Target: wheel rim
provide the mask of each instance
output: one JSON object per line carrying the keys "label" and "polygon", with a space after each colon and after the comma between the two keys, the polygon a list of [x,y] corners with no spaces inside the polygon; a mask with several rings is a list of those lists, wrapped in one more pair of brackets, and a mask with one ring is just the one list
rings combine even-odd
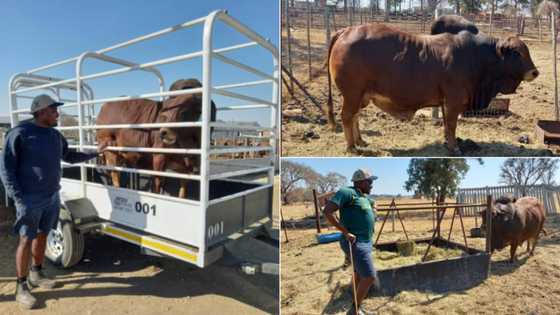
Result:
{"label": "wheel rim", "polygon": [[56,228],[51,230],[48,235],[47,244],[49,251],[56,257],[57,257],[61,256],[64,250],[64,246],[62,229],[61,226],[60,221],[59,221]]}

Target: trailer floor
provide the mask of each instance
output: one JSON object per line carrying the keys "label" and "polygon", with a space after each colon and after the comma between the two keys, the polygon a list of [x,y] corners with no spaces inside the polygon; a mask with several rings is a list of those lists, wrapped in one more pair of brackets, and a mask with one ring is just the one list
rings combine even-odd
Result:
{"label": "trailer floor", "polygon": [[[70,270],[59,270],[49,264],[45,266],[48,273],[55,276],[60,286],[52,290],[36,289],[32,291],[39,301],[39,308],[33,314],[101,314],[105,313],[120,314],[217,314],[226,311],[236,314],[251,314],[278,313],[279,297],[279,276],[259,274],[251,276],[241,273],[238,267],[224,259],[204,269],[200,269],[172,259],[152,257],[141,255],[137,247],[124,242],[106,237],[87,238],[86,252],[82,261]],[[15,250],[18,240],[8,233],[11,225],[0,221],[0,294],[0,307],[2,314],[24,314],[14,300],[15,282]],[[271,247],[261,252],[263,256],[276,252],[278,258],[278,248],[266,243],[253,239],[248,241],[263,243],[258,248]],[[237,253],[237,257],[242,257],[244,253]]]}

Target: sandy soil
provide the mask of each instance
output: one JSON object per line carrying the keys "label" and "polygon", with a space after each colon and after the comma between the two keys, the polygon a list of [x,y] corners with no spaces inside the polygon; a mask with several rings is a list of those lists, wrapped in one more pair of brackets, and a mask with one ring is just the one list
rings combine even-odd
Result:
{"label": "sandy soil", "polygon": [[[515,95],[505,96],[511,99],[510,114],[492,118],[460,118],[457,130],[457,137],[473,140],[480,148],[463,147],[466,156],[543,156],[560,153],[560,147],[536,144],[535,126],[538,119],[554,119],[553,100],[552,58],[550,44],[527,39],[527,44],[534,62],[541,74],[536,80],[530,83],[523,82]],[[412,121],[404,122],[394,119],[371,104],[360,112],[360,123],[363,138],[369,145],[359,154],[377,156],[447,156],[448,152],[443,144],[443,129],[441,119],[433,122],[430,109],[419,110]],[[336,132],[331,131],[326,122],[326,117],[321,110],[305,97],[297,87],[295,97],[291,97],[286,88],[283,89],[282,156],[350,156],[347,152],[341,125],[340,110],[342,101],[338,91],[333,84],[333,97],[338,127]],[[292,29],[292,62],[295,76],[320,105],[326,105],[328,93],[326,71],[322,70],[326,60],[325,35],[323,30],[311,30],[312,52],[312,68],[317,77],[309,81],[307,57],[307,37],[305,29]],[[530,144],[519,143],[519,138],[525,135],[529,136]],[[285,57],[282,64],[288,64]],[[283,39],[287,33],[283,29]]]}
{"label": "sandy soil", "polygon": [[[109,237],[88,237],[86,241],[86,252],[82,261],[69,270],[60,270],[47,263],[45,267],[48,274],[54,275],[60,285],[53,290],[35,289],[32,292],[40,302],[39,309],[32,311],[35,314],[220,314],[227,312],[234,314],[257,314],[270,313],[279,314],[279,277],[265,274],[247,275],[241,272],[239,268],[240,262],[258,259],[271,262],[279,259],[278,246],[252,238],[246,238],[236,245],[235,254],[226,254],[223,259],[204,269],[200,269],[174,259],[144,256],[139,253],[138,247]],[[18,240],[9,233],[14,216],[5,208],[0,208],[0,281],[0,314],[26,314],[14,301],[15,281],[15,250]],[[273,211],[276,233],[278,218],[278,206]]]}
{"label": "sandy soil", "polygon": [[[525,247],[518,249],[518,262],[508,264],[509,252],[508,248],[492,255],[491,276],[480,285],[464,290],[452,290],[444,294],[422,291],[403,291],[392,297],[371,294],[363,304],[365,312],[384,314],[469,314],[475,313],[486,314],[558,314],[560,309],[560,223],[560,216],[548,218],[545,227],[549,235],[541,237],[533,258],[525,255]],[[342,314],[346,312],[351,302],[350,275],[349,269],[343,267],[344,256],[337,243],[317,245],[315,239],[315,228],[288,228],[289,243],[282,242],[281,250],[282,273],[281,280],[281,305],[283,314]],[[432,223],[430,213],[423,216],[408,217],[403,221],[409,237],[414,238],[431,236]],[[292,222],[304,220],[310,211],[299,205],[282,208],[285,219],[292,218]],[[386,225],[379,241],[387,241],[405,238],[398,220],[393,233],[391,224]],[[484,238],[468,238],[468,231],[475,226],[474,218],[466,218],[464,222],[469,246],[484,249]],[[456,219],[451,239],[457,242],[464,242],[460,226]],[[442,235],[448,236],[451,217],[446,216],[442,224]],[[376,222],[376,236],[380,229],[381,222]]]}

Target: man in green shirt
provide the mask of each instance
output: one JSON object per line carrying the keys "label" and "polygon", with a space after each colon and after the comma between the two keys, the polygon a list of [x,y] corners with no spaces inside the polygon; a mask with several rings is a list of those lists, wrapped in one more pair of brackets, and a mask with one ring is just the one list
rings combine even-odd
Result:
{"label": "man in green shirt", "polygon": [[[372,238],[374,230],[375,218],[375,214],[372,206],[373,200],[367,197],[371,190],[372,184],[377,177],[370,175],[366,170],[360,169],[353,174],[352,178],[353,186],[341,188],[330,200],[324,208],[324,213],[330,223],[343,233],[344,237],[340,242],[342,249],[349,256],[349,243],[352,243],[352,255],[354,263],[354,277],[357,287],[355,294],[360,315],[362,313],[360,306],[368,292],[370,287],[377,281],[376,271],[373,265],[372,255],[373,245]],[[333,215],[336,210],[340,210],[340,221]],[[355,308],[354,304],[347,314],[355,314]]]}

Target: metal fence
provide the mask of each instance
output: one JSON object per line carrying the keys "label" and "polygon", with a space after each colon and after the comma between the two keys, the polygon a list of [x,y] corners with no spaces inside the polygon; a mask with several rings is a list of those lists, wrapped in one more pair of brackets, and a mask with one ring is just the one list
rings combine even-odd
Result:
{"label": "metal fence", "polygon": [[[434,19],[433,12],[423,11],[414,11],[392,12],[386,15],[383,11],[369,8],[354,8],[354,10],[331,7],[316,7],[310,4],[309,8],[303,7],[289,7],[288,11],[284,8],[283,25],[289,22],[289,26],[295,28],[304,28],[308,27],[316,29],[327,29],[336,30],[347,26],[371,23],[383,23],[392,24],[402,30],[414,33],[429,33],[431,24]],[[501,36],[500,32],[508,35],[512,33],[543,41],[549,41],[551,33],[551,22],[550,17],[540,17],[508,16],[496,13],[491,19],[489,14],[463,14],[462,16],[474,23],[482,32],[496,36]],[[287,20],[286,11],[289,15]]]}
{"label": "metal fence", "polygon": [[[323,60],[317,62],[317,56],[325,56],[330,41],[331,35],[339,29],[349,26],[370,23],[383,23],[403,31],[416,34],[429,34],[434,17],[434,13],[426,9],[411,8],[398,12],[385,12],[373,6],[367,7],[360,7],[350,6],[346,9],[342,7],[317,5],[318,1],[296,2],[284,0],[282,4],[282,62],[288,73],[290,78],[285,80],[289,94],[294,95],[294,80],[312,80],[314,70],[312,65],[322,64]],[[491,17],[484,12],[479,14],[466,14],[462,16],[473,22],[481,32],[495,37],[502,38],[516,34],[522,35],[524,40],[541,41],[551,41],[552,37],[551,26],[552,21],[550,17],[507,16],[502,14],[495,14]],[[487,109],[475,111],[469,111],[462,114],[463,118],[494,118],[510,115],[509,103],[510,99],[502,98],[493,101]],[[434,108],[431,114],[433,118],[439,118],[439,109]],[[307,76],[303,77],[303,71],[306,67]],[[311,100],[307,91],[302,91]],[[305,32],[306,36],[301,37],[301,32]],[[306,60],[307,66],[302,67]],[[299,72],[299,76],[293,72]],[[316,36],[321,33],[325,35]]]}
{"label": "metal fence", "polygon": [[[513,194],[517,198],[522,197],[522,191],[519,186],[492,186],[494,187],[470,188],[461,188],[458,190],[456,199],[457,203],[467,203],[471,204],[476,203],[485,203],[488,195],[492,195],[494,199],[509,193]],[[526,196],[533,196],[540,200],[544,205],[547,215],[554,215],[559,213],[560,197],[560,187],[540,186],[532,186],[526,188]],[[484,211],[482,207],[477,208],[463,208],[463,214],[467,216],[473,216],[477,215],[479,211]]]}

